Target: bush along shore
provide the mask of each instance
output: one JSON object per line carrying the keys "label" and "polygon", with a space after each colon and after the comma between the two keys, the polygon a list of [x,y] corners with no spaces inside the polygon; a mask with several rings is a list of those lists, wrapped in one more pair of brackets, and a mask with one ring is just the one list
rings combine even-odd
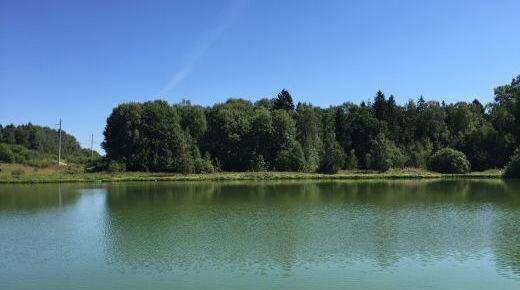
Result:
{"label": "bush along shore", "polygon": [[112,182],[135,181],[203,181],[278,180],[354,180],[395,179],[439,179],[443,178],[447,179],[454,178],[500,178],[503,173],[499,170],[490,170],[483,172],[475,172],[464,174],[442,174],[423,170],[411,169],[389,170],[385,172],[367,171],[347,171],[343,170],[333,174],[294,172],[220,172],[200,174],[161,173],[139,172],[96,172],[88,173],[76,171],[66,168],[47,168],[43,169],[15,164],[0,164],[0,183],[56,183],[79,182]]}

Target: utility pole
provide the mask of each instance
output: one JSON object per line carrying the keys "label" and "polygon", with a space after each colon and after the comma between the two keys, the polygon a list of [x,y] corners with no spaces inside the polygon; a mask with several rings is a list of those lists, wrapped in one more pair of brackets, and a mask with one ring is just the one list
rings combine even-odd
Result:
{"label": "utility pole", "polygon": [[91,140],[90,153],[90,157],[92,161],[93,158],[93,134],[91,134]]}
{"label": "utility pole", "polygon": [[60,118],[59,123],[59,140],[58,157],[58,167],[60,166],[61,162],[61,152],[62,136],[62,122]]}

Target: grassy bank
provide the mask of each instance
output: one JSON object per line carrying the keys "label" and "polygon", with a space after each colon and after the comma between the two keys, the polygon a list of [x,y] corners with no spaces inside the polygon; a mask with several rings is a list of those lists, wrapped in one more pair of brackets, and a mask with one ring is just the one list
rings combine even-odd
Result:
{"label": "grassy bank", "polygon": [[144,181],[198,181],[221,180],[258,180],[311,179],[327,180],[342,179],[423,179],[446,178],[501,178],[501,170],[493,170],[482,172],[475,172],[467,174],[442,174],[421,170],[413,169],[391,170],[383,173],[368,171],[341,171],[336,174],[329,174],[294,172],[221,172],[210,174],[188,174],[190,175],[168,173],[128,172],[111,174],[106,172],[87,173],[81,172],[79,167],[68,166],[43,168],[39,168],[16,164],[6,164],[0,163],[0,183],[32,183],[99,182]]}

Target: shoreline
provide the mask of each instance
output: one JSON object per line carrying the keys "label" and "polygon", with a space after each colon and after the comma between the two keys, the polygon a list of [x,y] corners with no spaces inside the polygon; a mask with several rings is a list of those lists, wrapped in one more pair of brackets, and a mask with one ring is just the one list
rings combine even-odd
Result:
{"label": "shoreline", "polygon": [[0,177],[0,184],[19,184],[42,183],[94,183],[117,182],[139,182],[180,181],[245,181],[249,180],[253,181],[266,180],[369,180],[386,179],[390,180],[395,179],[501,179],[502,175],[500,170],[480,172],[474,172],[466,174],[443,174],[425,171],[396,171],[398,170],[380,173],[374,172],[352,171],[342,171],[335,174],[310,173],[296,172],[222,172],[207,174],[154,173],[140,172],[132,172],[116,173],[112,174],[104,172],[94,173],[84,173],[72,174],[62,173],[54,175],[43,175],[29,174],[16,177]]}

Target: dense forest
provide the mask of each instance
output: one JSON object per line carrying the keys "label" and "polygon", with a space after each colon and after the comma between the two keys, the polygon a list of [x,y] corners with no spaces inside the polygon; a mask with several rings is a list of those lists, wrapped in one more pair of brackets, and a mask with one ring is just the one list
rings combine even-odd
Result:
{"label": "dense forest", "polygon": [[294,104],[292,96],[284,89],[274,99],[264,98],[254,103],[241,99],[231,99],[211,107],[194,106],[187,100],[173,106],[162,100],[139,103],[127,103],[116,106],[108,118],[102,145],[106,152],[106,163],[114,170],[179,172],[186,173],[202,173],[216,170],[231,171],[257,171],[270,170],[283,171],[326,172],[333,173],[340,169],[365,169],[383,171],[393,168],[411,167],[428,169],[446,173],[462,173],[504,167],[519,146],[520,120],[520,75],[509,84],[495,88],[494,102],[485,105],[478,101],[451,103],[428,101],[421,97],[416,101],[411,100],[403,105],[397,104],[394,96],[385,96],[382,91],[377,92],[372,102],[357,104],[347,102],[342,105],[322,108],[306,103]]}
{"label": "dense forest", "polygon": [[[28,123],[29,124],[17,126],[11,124],[4,127],[0,124],[0,162],[25,164],[42,167],[57,163],[58,156],[59,131],[46,127],[38,126]],[[90,156],[90,150],[81,148],[76,139],[62,130],[62,158],[65,162],[80,163],[85,164],[88,160]],[[100,156],[95,152],[96,157]]]}

